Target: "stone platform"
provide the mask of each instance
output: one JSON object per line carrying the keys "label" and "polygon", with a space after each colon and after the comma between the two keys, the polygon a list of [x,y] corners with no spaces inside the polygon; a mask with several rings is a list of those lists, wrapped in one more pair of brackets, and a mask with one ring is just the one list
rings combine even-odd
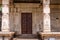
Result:
{"label": "stone platform", "polygon": [[44,40],[44,38],[56,38],[60,37],[60,32],[40,32],[40,33],[42,40]]}
{"label": "stone platform", "polygon": [[14,32],[0,32],[0,40],[10,40],[11,38],[14,34]]}

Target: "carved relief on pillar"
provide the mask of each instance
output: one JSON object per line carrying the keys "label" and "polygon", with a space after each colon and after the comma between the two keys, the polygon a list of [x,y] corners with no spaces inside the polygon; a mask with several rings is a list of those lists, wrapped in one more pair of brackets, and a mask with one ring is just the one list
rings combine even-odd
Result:
{"label": "carved relief on pillar", "polygon": [[45,24],[43,25],[44,27],[44,32],[50,32],[51,31],[50,26],[50,10],[49,3],[50,5],[50,0],[43,0],[43,8],[44,18],[43,22],[44,21],[43,23]]}
{"label": "carved relief on pillar", "polygon": [[44,31],[50,31],[50,15],[49,14],[45,14],[44,17]]}
{"label": "carved relief on pillar", "polygon": [[5,13],[9,14],[9,5],[7,4],[2,4],[2,14],[7,14]]}
{"label": "carved relief on pillar", "polygon": [[9,30],[9,15],[7,14],[3,14],[2,19],[3,19],[2,22],[2,30]]}
{"label": "carved relief on pillar", "polygon": [[9,0],[2,0],[2,28],[1,26],[2,30],[3,31],[9,31]]}
{"label": "carved relief on pillar", "polygon": [[43,4],[45,5],[49,5],[50,4],[50,0],[43,0]]}
{"label": "carved relief on pillar", "polygon": [[50,13],[50,8],[49,3],[50,5],[50,0],[43,0],[43,13]]}

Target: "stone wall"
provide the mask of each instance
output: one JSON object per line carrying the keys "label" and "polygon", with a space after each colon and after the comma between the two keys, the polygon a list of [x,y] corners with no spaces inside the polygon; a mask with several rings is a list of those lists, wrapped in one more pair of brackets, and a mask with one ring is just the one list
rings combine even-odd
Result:
{"label": "stone wall", "polygon": [[58,32],[60,32],[60,10],[59,6],[55,6],[57,7],[51,8],[51,16],[50,14],[51,18],[51,31]]}

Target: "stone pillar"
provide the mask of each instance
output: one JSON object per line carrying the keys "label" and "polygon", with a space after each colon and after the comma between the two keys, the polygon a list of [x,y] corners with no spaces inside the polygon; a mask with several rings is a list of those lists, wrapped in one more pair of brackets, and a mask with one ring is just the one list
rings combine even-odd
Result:
{"label": "stone pillar", "polygon": [[2,31],[10,31],[9,28],[9,0],[2,0],[2,29],[1,27]]}
{"label": "stone pillar", "polygon": [[50,10],[49,3],[50,5],[50,0],[43,0],[43,11],[44,15],[43,22],[43,29],[44,27],[43,31],[46,32],[50,32],[51,31],[50,26]]}

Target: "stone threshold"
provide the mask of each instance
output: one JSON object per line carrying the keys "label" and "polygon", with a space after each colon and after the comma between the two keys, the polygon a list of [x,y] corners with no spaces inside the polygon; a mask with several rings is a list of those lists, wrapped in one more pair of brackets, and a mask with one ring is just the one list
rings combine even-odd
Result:
{"label": "stone threshold", "polygon": [[38,39],[25,39],[15,38],[12,40],[40,40]]}
{"label": "stone threshold", "polygon": [[15,38],[26,39],[38,39],[38,35],[36,34],[19,34],[18,36],[17,34]]}

